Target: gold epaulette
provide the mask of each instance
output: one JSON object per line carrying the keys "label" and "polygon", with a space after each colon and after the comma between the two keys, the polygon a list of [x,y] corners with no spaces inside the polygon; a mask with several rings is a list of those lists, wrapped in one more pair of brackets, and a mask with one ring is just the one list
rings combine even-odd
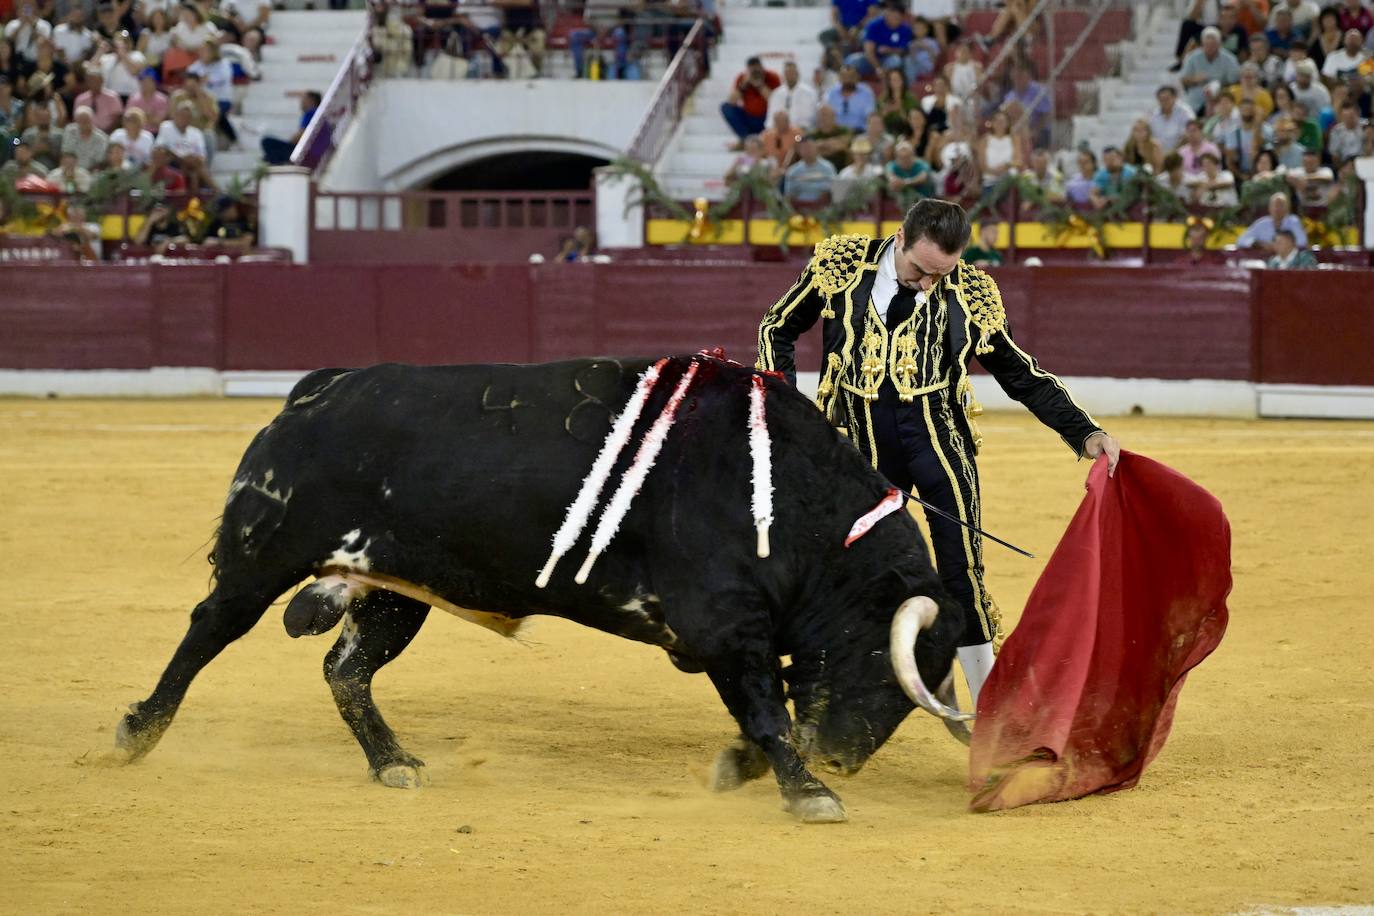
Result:
{"label": "gold epaulette", "polygon": [[[827,300],[847,287],[857,274],[859,266],[865,261],[872,237],[857,235],[833,235],[816,244],[812,264],[815,286]],[[822,313],[825,318],[835,318],[833,310],[828,303]]]}
{"label": "gold epaulette", "polygon": [[980,334],[974,351],[981,355],[989,353],[993,350],[989,339],[991,335],[1004,330],[1006,325],[1006,316],[999,290],[993,278],[979,268],[961,261],[959,267],[959,293],[964,307],[972,323],[979,328]]}

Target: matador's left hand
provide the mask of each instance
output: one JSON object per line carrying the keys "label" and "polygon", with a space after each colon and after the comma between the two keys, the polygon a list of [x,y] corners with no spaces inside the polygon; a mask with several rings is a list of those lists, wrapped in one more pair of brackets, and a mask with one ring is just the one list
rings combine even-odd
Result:
{"label": "matador's left hand", "polygon": [[1086,455],[1090,458],[1095,458],[1104,453],[1107,455],[1109,477],[1114,476],[1114,472],[1120,458],[1120,444],[1115,438],[1104,432],[1095,432],[1085,441],[1084,450]]}

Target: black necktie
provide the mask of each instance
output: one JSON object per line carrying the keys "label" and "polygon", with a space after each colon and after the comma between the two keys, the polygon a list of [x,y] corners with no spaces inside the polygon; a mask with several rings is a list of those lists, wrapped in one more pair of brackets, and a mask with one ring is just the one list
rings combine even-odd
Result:
{"label": "black necktie", "polygon": [[885,319],[885,325],[889,330],[893,330],[910,317],[914,311],[916,290],[908,288],[899,284],[897,291],[889,303]]}

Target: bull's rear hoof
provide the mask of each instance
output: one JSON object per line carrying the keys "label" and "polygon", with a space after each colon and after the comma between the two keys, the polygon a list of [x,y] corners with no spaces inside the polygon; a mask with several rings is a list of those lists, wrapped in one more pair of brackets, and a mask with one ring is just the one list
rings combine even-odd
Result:
{"label": "bull's rear hoof", "polygon": [[428,778],[422,765],[394,764],[383,768],[375,773],[375,779],[383,785],[394,788],[407,789],[414,789],[422,787],[428,783]]}
{"label": "bull's rear hoof", "polygon": [[745,782],[760,778],[768,773],[770,766],[769,761],[760,749],[751,744],[745,746],[742,741],[722,750],[717,756],[712,764],[710,787],[715,792],[733,791],[741,787]]}
{"label": "bull's rear hoof", "polygon": [[801,821],[808,824],[839,823],[847,821],[847,815],[839,799],[828,795],[813,795],[792,800],[788,806],[788,810]]}

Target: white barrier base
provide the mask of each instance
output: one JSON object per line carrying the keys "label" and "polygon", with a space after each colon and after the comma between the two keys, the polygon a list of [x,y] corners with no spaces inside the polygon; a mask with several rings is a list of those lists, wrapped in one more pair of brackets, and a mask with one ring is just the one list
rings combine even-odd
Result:
{"label": "white barrier base", "polygon": [[[1374,419],[1374,387],[1257,384],[1240,381],[1132,379],[1062,376],[1062,380],[1079,403],[1094,416],[1151,415],[1245,418],[1268,417],[1352,419]],[[206,368],[168,368],[144,370],[0,370],[0,396],[41,397],[171,397],[210,396],[283,398],[306,373],[300,370],[218,371]],[[1022,410],[987,376],[976,376],[975,390],[985,408],[993,410]],[[817,372],[798,373],[798,388],[812,398],[819,382]]]}

